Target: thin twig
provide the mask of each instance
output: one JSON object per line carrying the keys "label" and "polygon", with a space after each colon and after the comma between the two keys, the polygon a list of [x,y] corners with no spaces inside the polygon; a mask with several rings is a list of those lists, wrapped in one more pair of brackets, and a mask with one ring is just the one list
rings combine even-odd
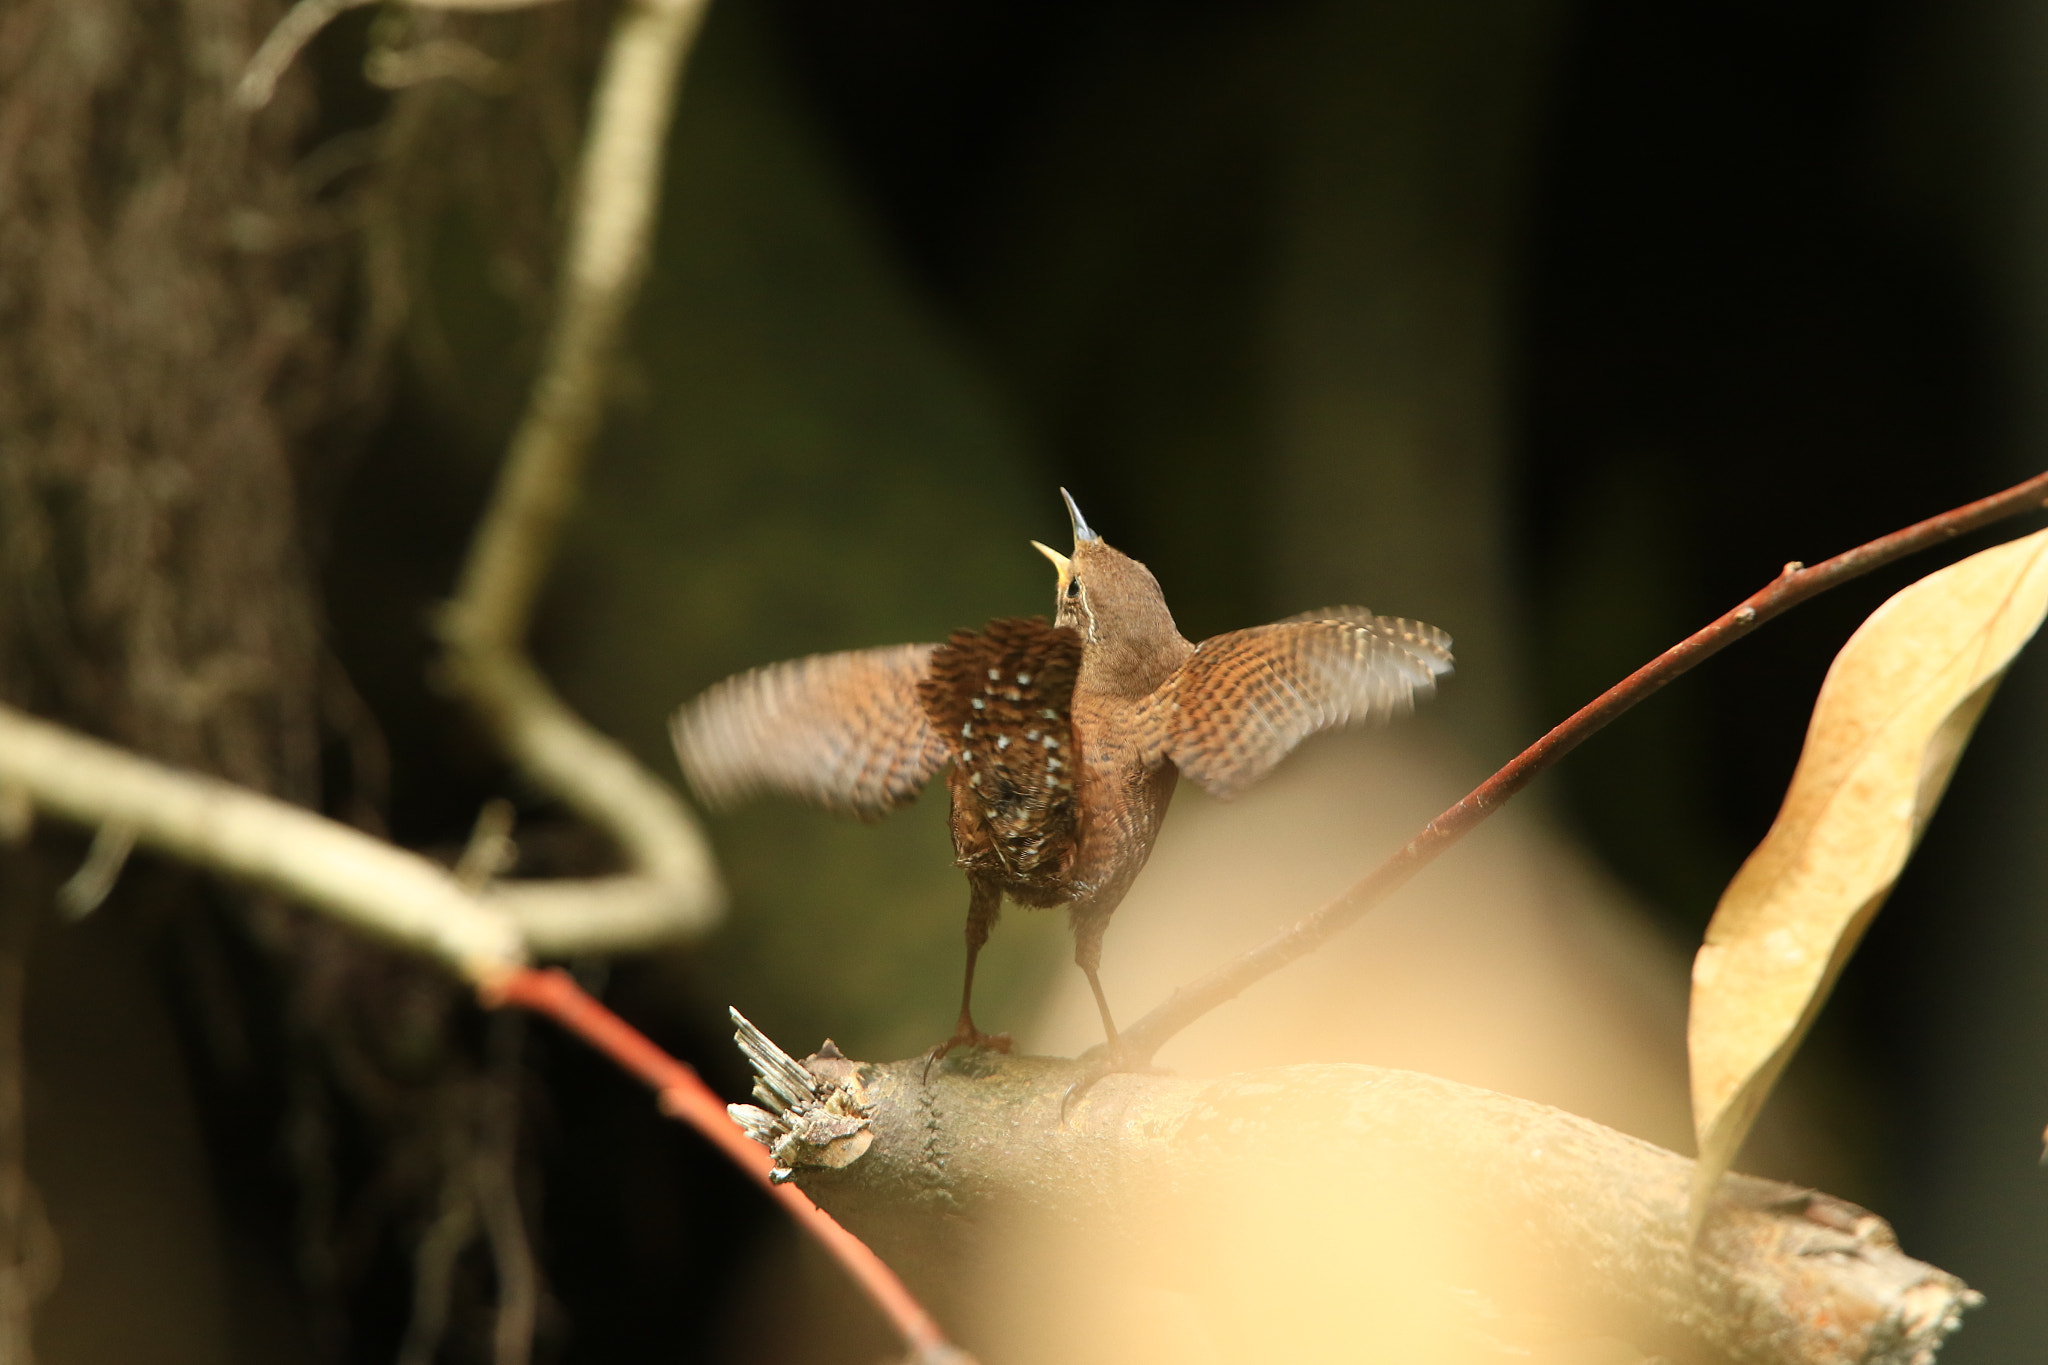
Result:
{"label": "thin twig", "polygon": [[1200,980],[1181,988],[1122,1034],[1122,1065],[1148,1063],[1164,1043],[1197,1019],[1281,967],[1309,953],[1392,894],[1539,775],[1619,715],[1773,617],[1825,591],[1907,555],[2000,520],[2048,505],[2048,473],[1857,547],[1810,568],[1793,561],[1767,586],[1616,684],[1537,741],[1457,803],[1435,818],[1407,843],[1339,897]]}
{"label": "thin twig", "polygon": [[[265,107],[274,95],[276,85],[308,43],[344,12],[378,2],[374,0],[299,0],[271,30],[248,63],[234,93],[234,103],[251,112]],[[481,12],[501,12],[533,7],[554,0],[406,0],[413,8]]]}
{"label": "thin twig", "polygon": [[480,94],[502,95],[513,89],[513,80],[506,65],[469,44],[451,39],[426,39],[402,48],[377,47],[364,60],[363,73],[366,80],[382,89],[395,91],[441,79],[453,80]]}
{"label": "thin twig", "polygon": [[517,863],[518,849],[512,837],[516,814],[512,804],[502,798],[494,798],[484,803],[473,826],[469,842],[453,868],[453,874],[457,882],[472,893],[480,891]]}
{"label": "thin twig", "polygon": [[640,925],[620,924],[616,946],[639,946],[702,932],[715,919],[723,898],[706,841],[673,789],[640,766],[624,748],[589,726],[557,697],[524,652],[531,612],[604,410],[609,371],[632,300],[645,273],[658,202],[667,129],[682,70],[706,8],[706,0],[635,0],[620,11],[600,75],[577,179],[556,311],[539,372],[492,499],[475,534],[458,589],[441,618],[447,678],[523,770],[615,840],[647,894]]}
{"label": "thin twig", "polygon": [[135,841],[135,830],[124,822],[110,821],[97,829],[84,861],[72,877],[59,887],[56,893],[57,904],[67,920],[76,921],[90,915],[111,893],[127,863]]}
{"label": "thin twig", "polygon": [[276,84],[307,44],[344,12],[377,2],[373,0],[298,0],[271,30],[248,63],[234,93],[234,102],[244,110],[255,111],[267,105],[275,93]]}
{"label": "thin twig", "polygon": [[33,1365],[33,1329],[36,1304],[51,1288],[47,1250],[51,1241],[27,1169],[25,1097],[24,1024],[27,965],[39,909],[34,879],[22,870],[26,851],[18,845],[0,850],[8,865],[0,868],[0,1357],[10,1364]]}
{"label": "thin twig", "polygon": [[470,1164],[478,1210],[496,1271],[498,1304],[493,1333],[493,1365],[528,1365],[541,1295],[540,1275],[518,1197],[517,1149],[524,1018],[500,1013],[492,1022],[490,1074],[482,1087],[478,1148]]}
{"label": "thin twig", "polygon": [[475,1237],[477,1211],[474,1194],[462,1180],[445,1179],[441,1203],[433,1220],[414,1246],[413,1296],[411,1314],[397,1358],[397,1365],[432,1365],[442,1344],[449,1315],[456,1262]]}
{"label": "thin twig", "polygon": [[950,1345],[936,1323],[885,1262],[792,1184],[777,1184],[769,1178],[775,1167],[770,1154],[731,1119],[724,1103],[691,1068],[673,1058],[587,993],[562,970],[526,970],[511,975],[486,994],[488,1003],[518,1006],[551,1018],[655,1090],[662,1110],[694,1128],[765,1189],[849,1275],[899,1332],[919,1362],[963,1361],[967,1358]]}
{"label": "thin twig", "polygon": [[557,0],[404,0],[414,8],[435,10],[478,13],[499,13],[538,7],[545,4],[555,3]]}

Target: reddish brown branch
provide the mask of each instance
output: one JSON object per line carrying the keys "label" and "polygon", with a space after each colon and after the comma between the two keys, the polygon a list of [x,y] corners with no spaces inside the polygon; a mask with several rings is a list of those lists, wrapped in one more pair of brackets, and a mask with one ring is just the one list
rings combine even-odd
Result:
{"label": "reddish brown branch", "polygon": [[1818,594],[1904,556],[2048,503],[2048,472],[1999,493],[1917,523],[1808,568],[1793,562],[1767,586],[1616,684],[1537,741],[1450,808],[1339,897],[1200,980],[1179,989],[1122,1035],[1123,1065],[1144,1064],[1176,1033],[1273,971],[1309,953],[1394,892],[1539,775],[1619,715],[1769,619]]}
{"label": "reddish brown branch", "polygon": [[670,1056],[557,969],[521,969],[491,988],[486,1003],[494,1006],[515,1005],[546,1016],[579,1037],[655,1090],[662,1111],[694,1128],[767,1191],[828,1254],[841,1265],[902,1336],[917,1361],[927,1365],[968,1361],[966,1356],[950,1345],[934,1320],[886,1263],[793,1184],[775,1184],[768,1178],[775,1164],[767,1150],[752,1139],[728,1116],[725,1104],[691,1068]]}

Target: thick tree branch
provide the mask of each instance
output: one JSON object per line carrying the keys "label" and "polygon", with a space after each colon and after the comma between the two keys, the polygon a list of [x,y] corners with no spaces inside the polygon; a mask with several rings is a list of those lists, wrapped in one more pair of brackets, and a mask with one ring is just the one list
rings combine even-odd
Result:
{"label": "thick tree branch", "polygon": [[703,16],[707,0],[632,0],[620,12],[599,78],[576,186],[557,309],[537,380],[457,588],[441,619],[447,678],[522,770],[615,840],[632,873],[595,887],[607,909],[586,924],[550,919],[547,932],[560,944],[574,938],[583,950],[619,950],[700,933],[720,912],[722,893],[706,842],[676,793],[563,705],[524,653],[530,615],[601,418],[624,319],[644,274],[660,188],[663,152],[680,73]]}
{"label": "thick tree branch", "polygon": [[[1495,1338],[1531,1331],[1626,1338],[1642,1349],[1768,1365],[1926,1365],[1977,1295],[1952,1275],[1904,1256],[1883,1219],[1823,1194],[1752,1177],[1729,1177],[1726,1200],[1694,1253],[1686,1222],[1690,1160],[1559,1110],[1432,1077],[1359,1065],[1296,1065],[1206,1081],[1128,1074],[1107,1078],[1060,1116],[1074,1063],[981,1054],[928,1069],[925,1059],[867,1066],[829,1054],[796,1064],[755,1034],[750,1050],[766,1087],[786,1096],[808,1077],[817,1102],[740,1114],[821,1204],[931,1292],[1021,1228],[1056,1228],[1056,1255],[1109,1253],[1105,1265],[1133,1262],[1226,1317],[1246,1293],[1244,1260],[1257,1259],[1257,1280],[1282,1287],[1281,1302],[1247,1310],[1277,1333],[1313,1328],[1310,1315],[1345,1315],[1364,1359],[1376,1332],[1417,1329],[1370,1321],[1363,1302],[1405,1307],[1435,1331],[1459,1331],[1456,1291],[1481,1295]],[[1321,1305],[1300,1287],[1332,1281],[1357,1283],[1357,1295]],[[825,1109],[862,1117],[857,1152]]]}
{"label": "thick tree branch", "polygon": [[1825,591],[1910,554],[2048,503],[2048,472],[2010,488],[1862,545],[1810,568],[1794,562],[1767,586],[1639,669],[1562,722],[1427,826],[1342,895],[1202,979],[1181,988],[1122,1034],[1124,1064],[1145,1064],[1173,1035],[1266,976],[1315,949],[1392,894],[1538,776],[1619,715],[1773,617]]}

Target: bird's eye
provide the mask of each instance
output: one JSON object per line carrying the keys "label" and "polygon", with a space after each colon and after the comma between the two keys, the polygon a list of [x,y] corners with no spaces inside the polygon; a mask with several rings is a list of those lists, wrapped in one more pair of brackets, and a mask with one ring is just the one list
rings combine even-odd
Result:
{"label": "bird's eye", "polygon": [[1077,579],[1070,579],[1067,586],[1065,595],[1069,598],[1073,598],[1078,597],[1080,590],[1080,586]]}

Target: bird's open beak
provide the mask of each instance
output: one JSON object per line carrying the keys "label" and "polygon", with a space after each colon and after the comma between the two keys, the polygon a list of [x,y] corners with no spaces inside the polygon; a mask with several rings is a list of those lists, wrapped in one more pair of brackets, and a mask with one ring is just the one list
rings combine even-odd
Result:
{"label": "bird's open beak", "polygon": [[1060,492],[1070,514],[1075,542],[1077,546],[1082,543],[1099,541],[1099,537],[1089,526],[1071,495],[1062,487]]}
{"label": "bird's open beak", "polygon": [[1032,540],[1031,545],[1052,562],[1058,572],[1058,591],[1063,594],[1070,579],[1072,570],[1071,561],[1068,557],[1038,541]]}

